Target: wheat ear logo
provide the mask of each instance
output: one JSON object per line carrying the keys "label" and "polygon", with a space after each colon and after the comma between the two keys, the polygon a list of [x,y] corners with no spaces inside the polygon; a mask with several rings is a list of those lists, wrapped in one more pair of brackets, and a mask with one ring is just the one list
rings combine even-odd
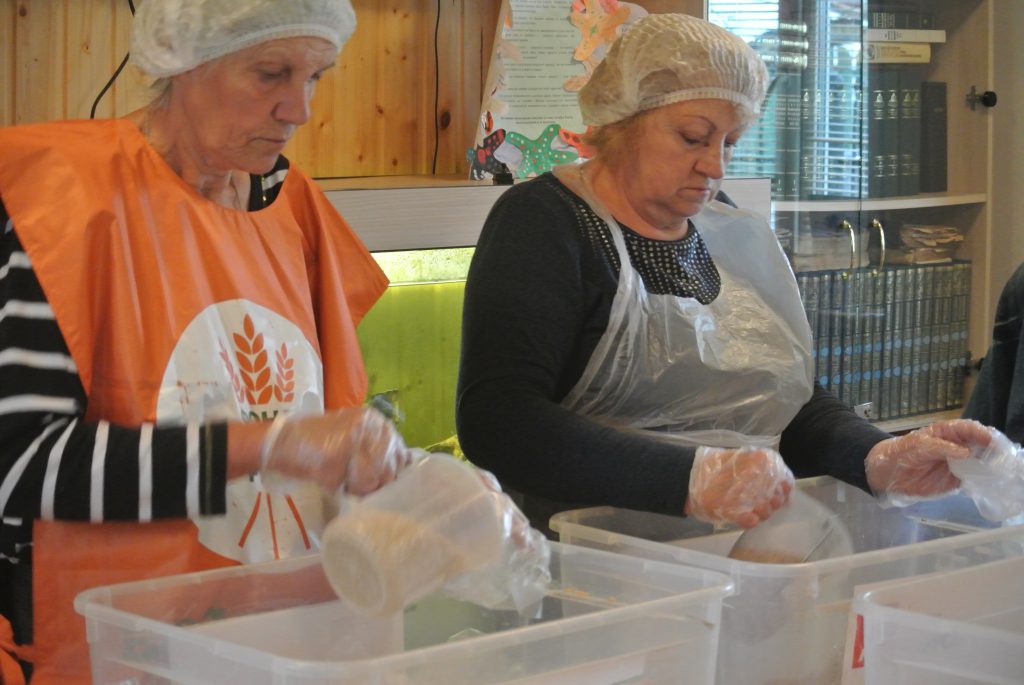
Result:
{"label": "wheat ear logo", "polygon": [[[220,356],[231,378],[236,396],[240,404],[248,404],[256,414],[257,419],[261,415],[257,408],[261,405],[266,405],[272,398],[281,403],[288,403],[294,400],[294,360],[289,356],[287,348],[284,343],[274,352],[275,364],[272,384],[268,353],[265,348],[264,335],[257,332],[250,316],[246,315],[243,321],[243,332],[232,334],[235,349],[233,356],[220,344]],[[232,360],[232,356],[237,364],[237,370]]]}

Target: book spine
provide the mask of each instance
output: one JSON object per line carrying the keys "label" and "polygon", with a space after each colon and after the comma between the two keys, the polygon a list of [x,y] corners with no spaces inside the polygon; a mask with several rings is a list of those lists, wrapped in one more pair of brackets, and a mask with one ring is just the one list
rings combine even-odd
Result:
{"label": "book spine", "polygon": [[896,28],[896,21],[897,12],[878,9],[869,10],[868,17],[868,24],[870,28],[877,28],[881,29],[890,28]]}
{"label": "book spine", "polygon": [[844,342],[844,357],[843,380],[845,388],[845,401],[849,406],[854,407],[860,403],[860,373],[861,327],[860,304],[862,293],[863,272],[859,270],[851,273],[847,282],[848,286],[847,299],[845,308],[846,328],[846,336]]}
{"label": "book spine", "polygon": [[943,363],[948,367],[943,351],[943,333],[947,335],[948,343],[948,332],[946,328],[948,319],[945,273],[942,268],[936,267],[932,334],[930,358],[932,371],[928,388],[928,404],[932,411],[936,411],[944,407],[943,378]]}
{"label": "book spine", "polygon": [[776,174],[780,179],[776,199],[798,199],[800,190],[801,132],[801,73],[790,67],[777,72],[776,96],[777,100],[776,119],[777,144],[776,149]]}
{"label": "book spine", "polygon": [[970,263],[956,263],[954,271],[954,327],[956,334],[955,358],[951,362],[953,366],[952,395],[948,404],[948,408],[955,408],[963,406],[964,398],[964,384],[969,362],[968,337],[968,319],[970,292]]}
{"label": "book spine", "polygon": [[898,150],[899,158],[898,194],[903,196],[916,195],[920,192],[921,113],[920,88],[922,80],[917,68],[907,68],[899,72]]}
{"label": "book spine", "polygon": [[818,329],[819,353],[816,367],[820,385],[826,389],[831,389],[831,345],[832,274],[825,272],[819,275],[819,312]]}
{"label": "book spine", "polygon": [[929,43],[898,43],[872,42],[867,44],[864,55],[867,63],[890,64],[914,64],[929,63],[931,59],[931,47]]}
{"label": "book spine", "polygon": [[932,337],[934,330],[934,315],[936,299],[935,294],[935,268],[926,268],[923,272],[924,283],[922,288],[923,294],[921,305],[922,312],[921,317],[920,355],[921,375],[918,392],[918,401],[924,412],[934,410],[929,401],[929,386],[933,374],[932,363],[933,352]]}
{"label": "book spine", "polygon": [[836,397],[842,400],[844,396],[842,380],[842,368],[843,360],[845,327],[844,323],[845,311],[844,312],[848,280],[840,274],[833,276],[832,292],[833,296],[832,307],[830,314],[831,322],[830,326],[831,334],[831,352],[829,370],[829,388]]}
{"label": "book spine", "polygon": [[943,192],[947,190],[947,91],[945,82],[923,81],[920,87],[920,134],[919,183],[921,192]]}
{"label": "book spine", "polygon": [[944,43],[946,39],[946,30],[936,29],[867,28],[864,32],[864,39],[869,42],[896,42],[929,43]]}
{"label": "book spine", "polygon": [[881,145],[885,159],[885,167],[882,194],[887,197],[899,195],[900,167],[900,143],[899,139],[900,127],[900,71],[895,68],[888,68],[883,70],[883,79],[886,103],[886,115],[884,123]]}
{"label": "book spine", "polygon": [[868,27],[874,29],[934,29],[934,15],[928,12],[914,11],[906,11],[894,9],[880,8],[869,9],[868,16]]}
{"label": "book spine", "polygon": [[815,172],[816,156],[813,144],[813,123],[817,116],[816,98],[820,98],[820,90],[815,90],[812,85],[811,74],[807,74],[802,78],[801,85],[800,134],[801,138],[800,167],[800,182],[801,197],[809,197],[813,193],[812,189],[815,183]]}
{"label": "book spine", "polygon": [[892,376],[892,380],[889,392],[888,402],[890,409],[890,418],[898,418],[903,416],[900,401],[900,387],[902,382],[904,341],[904,312],[906,301],[906,267],[893,267],[894,287],[891,323],[891,335],[892,339],[890,365]]}
{"label": "book spine", "polygon": [[868,74],[868,105],[866,114],[868,118],[866,147],[867,153],[867,191],[868,197],[879,197],[883,196],[885,172],[885,161],[884,150],[882,146],[887,114],[886,105],[886,95],[881,75],[881,69],[877,67],[869,67]]}
{"label": "book spine", "polygon": [[938,408],[933,405],[930,396],[930,389],[939,370],[933,365],[937,355],[935,351],[937,344],[937,315],[939,307],[937,292],[939,275],[937,269],[933,266],[928,269],[925,296],[925,311],[923,316],[924,342],[922,353],[922,363],[925,370],[925,376],[921,391],[921,401],[927,411],[934,411]]}
{"label": "book spine", "polygon": [[[872,363],[872,348],[875,332],[873,315],[875,279],[874,271],[864,271],[862,277],[860,291],[861,295],[860,312],[860,331],[859,350],[860,364],[859,403],[871,405],[872,401],[871,382],[873,368]],[[874,416],[873,405],[870,410],[870,416]]]}
{"label": "book spine", "polygon": [[941,379],[944,387],[940,392],[941,401],[937,409],[945,409],[950,408],[956,404],[953,397],[956,372],[956,364],[955,359],[959,356],[957,352],[958,330],[956,315],[957,300],[956,293],[956,266],[949,264],[942,267],[943,276],[944,310],[946,314],[945,338],[942,342],[943,361],[945,366],[941,368]]}
{"label": "book spine", "polygon": [[885,289],[885,271],[871,271],[872,287],[870,317],[871,324],[870,391],[870,397],[873,408],[873,415],[880,418],[883,363],[883,349],[885,333],[884,315]]}
{"label": "book spine", "polygon": [[902,354],[900,362],[899,416],[907,416],[912,414],[910,401],[912,384],[913,340],[913,316],[915,293],[915,285],[918,269],[911,267],[903,269],[904,285],[902,320]]}
{"label": "book spine", "polygon": [[812,367],[817,378],[818,340],[817,322],[818,314],[818,297],[816,281],[816,274],[812,272],[802,272],[796,274],[797,281],[802,303],[808,322],[811,338],[811,345]]}
{"label": "book spine", "polygon": [[930,268],[924,267],[915,270],[913,281],[913,295],[910,308],[910,334],[909,339],[910,353],[909,372],[910,382],[908,402],[910,414],[918,414],[927,410],[927,404],[923,401],[921,388],[923,379],[923,367],[922,360],[924,348],[923,331],[923,319],[925,312],[924,302],[927,296],[927,284]]}

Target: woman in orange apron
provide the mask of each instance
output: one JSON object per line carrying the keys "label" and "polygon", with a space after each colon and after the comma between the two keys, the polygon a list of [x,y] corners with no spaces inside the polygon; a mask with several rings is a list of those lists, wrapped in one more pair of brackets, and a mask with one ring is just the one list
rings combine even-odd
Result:
{"label": "woman in orange apron", "polygon": [[[280,156],[286,141],[308,118],[313,88],[356,26],[349,0],[282,3],[269,0],[146,0],[134,21],[132,55],[142,69],[159,80],[155,102],[122,120],[59,122],[0,130],[0,225],[0,514],[0,550],[5,568],[4,612],[15,626],[3,626],[3,683],[17,681],[11,653],[32,664],[32,684],[90,683],[83,619],[73,611],[73,597],[85,587],[288,556],[316,548],[324,519],[322,493],[342,488],[363,494],[390,480],[410,456],[401,439],[382,415],[361,407],[367,385],[354,328],[388,283],[365,248],[310,179]],[[265,472],[309,482],[283,493],[262,487]]]}

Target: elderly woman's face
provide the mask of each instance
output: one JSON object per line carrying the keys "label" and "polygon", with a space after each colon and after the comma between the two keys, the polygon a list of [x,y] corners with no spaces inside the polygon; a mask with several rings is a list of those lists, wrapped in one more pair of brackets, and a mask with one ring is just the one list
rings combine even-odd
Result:
{"label": "elderly woman's face", "polygon": [[630,141],[632,145],[628,152],[616,157],[616,173],[625,196],[636,211],[652,225],[661,228],[677,227],[681,221],[698,213],[711,199],[718,180],[722,178],[734,147],[746,127],[747,120],[732,102],[716,99],[706,99],[681,102],[653,109],[637,121],[638,129]]}
{"label": "elderly woman's face", "polygon": [[181,114],[188,122],[183,129],[191,139],[187,141],[211,168],[246,171],[255,174],[267,172],[297,128],[309,119],[309,107],[315,86],[322,73],[334,64],[338,52],[329,41],[311,37],[296,37],[268,41],[202,65],[175,78],[172,86],[183,104]]}

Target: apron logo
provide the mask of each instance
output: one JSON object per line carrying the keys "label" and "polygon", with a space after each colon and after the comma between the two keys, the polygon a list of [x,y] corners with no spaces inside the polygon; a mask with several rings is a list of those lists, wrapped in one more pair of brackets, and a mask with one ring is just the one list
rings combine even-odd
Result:
{"label": "apron logo", "polygon": [[[247,404],[251,407],[268,404],[272,398],[281,403],[291,403],[294,398],[294,360],[289,355],[284,342],[275,353],[275,366],[272,383],[267,351],[265,347],[263,333],[257,333],[250,315],[245,315],[243,322],[243,334],[233,333],[234,348],[234,358],[238,365],[237,373],[231,356],[220,340],[220,356],[232,381],[235,394],[239,404]],[[265,413],[250,412],[252,418],[258,419],[269,418]]]}
{"label": "apron logo", "polygon": [[[165,371],[156,415],[166,421],[242,420],[255,422],[273,419],[280,412],[323,410],[322,366],[318,356],[296,325],[276,312],[246,300],[232,300],[216,303],[200,313],[182,334]],[[315,548],[324,524],[322,497],[316,484],[298,487],[285,493],[268,493],[259,477],[233,479],[227,486],[227,510],[223,516],[197,518],[199,543],[223,557],[245,563],[260,562],[302,554]]]}

